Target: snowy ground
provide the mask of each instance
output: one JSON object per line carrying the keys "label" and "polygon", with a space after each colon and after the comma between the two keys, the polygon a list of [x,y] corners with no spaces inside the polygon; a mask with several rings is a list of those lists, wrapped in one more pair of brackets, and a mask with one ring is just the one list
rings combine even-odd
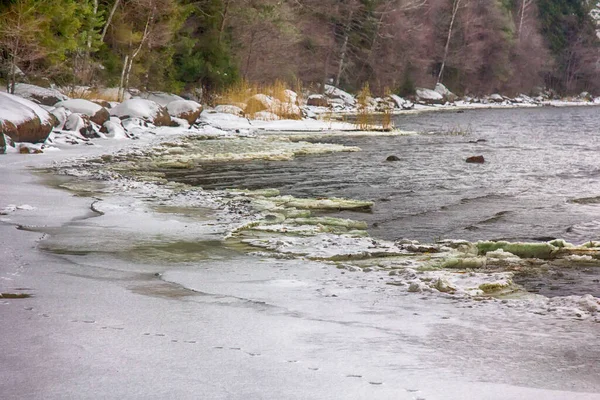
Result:
{"label": "snowy ground", "polygon": [[[400,245],[366,239],[352,222],[324,221],[318,225],[300,212],[292,218],[292,209],[307,205],[272,193],[217,195],[148,179],[136,179],[117,169],[106,169],[101,177],[92,173],[102,166],[97,156],[115,153],[111,166],[136,165],[127,156],[135,144],[137,158],[174,162],[187,153],[164,150],[177,147],[177,129],[164,128],[137,141],[94,140],[95,146],[60,146],[63,150],[36,155],[11,154],[0,157],[0,208],[6,215],[0,215],[0,293],[31,293],[31,298],[0,298],[0,396],[4,399],[124,398],[283,399],[600,399],[600,349],[596,344],[600,326],[593,310],[584,318],[575,317],[571,302],[565,311],[536,299],[499,300],[491,297],[474,297],[466,293],[451,294],[428,287],[409,292],[410,270],[392,274],[386,265],[366,267],[347,260],[341,265],[331,261],[331,243],[351,242],[341,248],[375,253],[407,251]],[[71,177],[32,174],[28,167],[51,166],[54,161]],[[285,143],[287,157],[297,151],[324,150]],[[162,140],[171,143],[152,154],[144,147]],[[219,129],[208,127],[203,134],[221,136]],[[292,236],[277,236],[291,229],[305,231]],[[251,132],[239,124],[220,128]],[[303,130],[298,125],[281,129]],[[449,277],[442,284],[455,284]]]}

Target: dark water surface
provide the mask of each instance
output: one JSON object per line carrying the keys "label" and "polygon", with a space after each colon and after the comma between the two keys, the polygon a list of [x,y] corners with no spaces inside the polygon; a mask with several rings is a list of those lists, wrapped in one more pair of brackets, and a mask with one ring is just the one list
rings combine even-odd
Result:
{"label": "dark water surface", "polygon": [[[525,240],[546,240],[557,237],[577,243],[600,238],[600,107],[578,107],[574,108],[551,108],[484,110],[430,113],[395,117],[396,126],[403,130],[418,131],[419,135],[388,137],[355,137],[329,138],[322,141],[361,147],[362,152],[300,157],[292,161],[275,162],[269,161],[203,165],[199,170],[173,173],[169,178],[209,188],[279,188],[282,193],[302,197],[334,196],[370,200],[376,202],[372,213],[342,212],[338,216],[368,221],[371,235],[386,239],[409,238],[424,241],[446,238],[473,240],[492,239]],[[464,159],[474,155],[484,155],[485,164],[467,164]],[[401,159],[395,163],[385,161],[389,155],[395,155]],[[455,135],[456,131],[467,131],[468,135]]]}

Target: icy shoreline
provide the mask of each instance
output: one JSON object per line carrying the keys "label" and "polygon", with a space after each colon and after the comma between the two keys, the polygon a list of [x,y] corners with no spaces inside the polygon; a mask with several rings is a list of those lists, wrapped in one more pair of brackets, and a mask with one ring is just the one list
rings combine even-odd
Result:
{"label": "icy shoreline", "polygon": [[[473,392],[472,399],[501,399],[528,395],[544,399],[592,399],[600,396],[576,391],[600,392],[597,374],[588,364],[595,354],[584,356],[579,346],[595,337],[594,309],[584,310],[579,298],[561,305],[535,299],[497,300],[487,295],[475,302],[466,289],[508,282],[511,273],[457,274],[415,270],[424,258],[456,259],[454,244],[438,245],[439,254],[412,242],[388,243],[367,237],[357,221],[315,218],[305,212],[328,204],[280,196],[275,191],[211,193],[167,182],[156,171],[148,173],[147,165],[162,166],[157,161],[186,164],[190,145],[166,129],[133,151],[125,143],[94,149],[92,145],[79,160],[64,161],[74,150],[31,156],[7,155],[0,164],[9,179],[1,184],[4,215],[0,217],[3,245],[8,261],[0,272],[3,293],[25,287],[34,298],[2,301],[10,321],[22,321],[29,312],[36,315],[14,337],[15,324],[3,324],[3,348],[13,349],[5,357],[17,367],[1,370],[9,398],[21,398],[27,379],[16,379],[17,373],[45,376],[44,386],[31,385],[29,398],[57,398],[67,392],[80,398],[85,383],[101,394],[103,389],[91,382],[98,375],[113,383],[121,397],[133,394],[119,381],[117,370],[94,371],[93,364],[119,362],[129,366],[136,382],[147,382],[157,399],[167,390],[187,399],[202,391],[209,398],[260,398],[266,393],[291,398],[300,393],[302,398],[366,398],[447,399]],[[26,165],[42,166],[55,159],[56,168],[77,179],[58,183],[84,198],[36,184],[24,169]],[[60,382],[43,370],[47,363],[63,366],[66,360],[85,367],[83,375]],[[197,367],[220,385],[178,377],[171,364]],[[532,372],[526,364],[543,356],[553,357],[562,368],[572,368],[568,380],[551,365]],[[56,331],[30,352],[24,351],[30,339],[49,328]],[[521,326],[537,334],[511,339],[505,351],[496,347]],[[292,144],[292,152],[339,151],[345,149]],[[36,350],[52,349],[54,355],[44,362],[31,365]],[[203,325],[188,313],[205,307],[210,326]],[[202,249],[185,243],[224,242],[225,249]],[[253,153],[250,143],[244,152],[260,157],[280,156],[281,152],[264,153],[264,143],[260,142],[261,153]],[[172,298],[194,299],[181,312],[173,308]],[[50,234],[40,245],[60,258],[30,248],[32,242]],[[141,351],[140,338],[150,339],[156,356]],[[198,358],[183,347],[200,343],[205,345]],[[135,368],[124,354],[137,348],[134,359],[143,364]],[[116,348],[103,356],[98,352],[104,340]],[[167,374],[170,383],[149,383],[157,374]],[[478,336],[479,347],[461,346],[462,341]],[[561,344],[546,334],[550,328],[561,332]],[[484,361],[477,369],[463,360],[473,357]],[[572,363],[559,357],[565,351],[576,351]],[[46,202],[39,192],[57,197],[54,203]],[[330,206],[369,206],[335,201]],[[141,171],[133,168],[139,159],[146,163]],[[504,360],[508,366],[488,376]],[[14,226],[28,226],[14,237]],[[457,335],[442,337],[450,326]],[[162,320],[160,313],[171,316],[172,324]],[[496,251],[498,261],[511,257]],[[229,378],[222,370],[239,371]],[[568,333],[576,323],[578,335]],[[124,332],[119,338],[103,334]],[[534,342],[541,350],[527,350]],[[404,351],[389,349],[392,342]],[[128,310],[115,306],[119,303],[128,304]],[[488,349],[494,360],[481,353]],[[108,160],[115,168],[105,169]],[[177,290],[184,286],[195,292]],[[76,303],[64,304],[65,297]],[[513,360],[513,351],[522,352]],[[151,278],[157,272],[162,279]]]}

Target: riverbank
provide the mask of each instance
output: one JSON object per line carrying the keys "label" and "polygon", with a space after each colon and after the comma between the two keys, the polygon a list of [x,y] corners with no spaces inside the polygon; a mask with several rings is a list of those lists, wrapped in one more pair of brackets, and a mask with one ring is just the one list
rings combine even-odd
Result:
{"label": "riverbank", "polygon": [[[21,207],[1,217],[3,258],[1,275],[2,293],[26,293],[33,297],[0,301],[3,318],[0,335],[3,349],[0,390],[5,398],[198,398],[310,398],[445,399],[452,398],[503,399],[530,396],[542,399],[600,399],[595,340],[598,326],[591,317],[581,322],[552,313],[538,315],[488,299],[475,300],[428,290],[415,293],[382,283],[382,271],[354,271],[304,257],[274,257],[262,253],[249,254],[246,247],[226,240],[232,230],[256,221],[256,201],[267,207],[260,217],[272,222],[282,210],[270,208],[271,192],[255,197],[237,193],[226,197],[164,182],[162,176],[149,176],[147,166],[161,162],[190,162],[190,147],[166,128],[162,135],[141,140],[133,152],[122,142],[112,147],[100,140],[98,145],[28,156],[13,154],[0,158],[4,179],[0,185],[2,209],[10,204]],[[30,166],[55,168],[69,173],[51,181],[51,186],[64,185],[69,191],[48,187],[26,170]],[[288,150],[306,152],[325,147],[293,144]],[[145,163],[138,177],[134,167],[141,162]],[[259,141],[260,158],[268,149]],[[245,155],[255,147],[247,143]]]}

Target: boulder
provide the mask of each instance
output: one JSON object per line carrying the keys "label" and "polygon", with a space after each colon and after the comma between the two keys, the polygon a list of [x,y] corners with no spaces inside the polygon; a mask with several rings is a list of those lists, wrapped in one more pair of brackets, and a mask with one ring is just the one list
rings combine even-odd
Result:
{"label": "boulder", "polygon": [[171,126],[172,124],[171,118],[166,108],[153,101],[138,98],[127,100],[111,109],[110,111],[110,115],[118,117],[122,120],[130,118],[136,118],[153,124],[157,126]]}
{"label": "boulder", "polygon": [[284,102],[291,104],[298,105],[299,105],[297,93],[289,89],[285,89],[283,95],[284,93]]}
{"label": "boulder", "polygon": [[414,105],[411,101],[405,99],[397,95],[393,94],[392,93],[389,97],[394,104],[395,104],[396,108],[407,110],[411,109],[415,106]]}
{"label": "boulder", "polygon": [[107,109],[98,104],[88,100],[82,99],[71,99],[56,103],[54,107],[63,107],[72,112],[84,115],[88,117],[93,122],[101,126],[105,122],[110,119],[110,115]]}
{"label": "boulder", "polygon": [[457,98],[457,96],[441,83],[437,83],[434,90],[438,93],[442,95],[445,100],[445,101],[454,102]]}
{"label": "boulder", "polygon": [[164,107],[165,106],[174,101],[181,100],[185,100],[183,97],[173,94],[162,92],[144,92],[135,97],[139,98],[152,101]]}
{"label": "boulder", "polygon": [[88,116],[83,114],[73,113],[67,119],[64,125],[64,130],[76,132],[80,133],[83,137],[88,138],[96,138],[100,137],[98,127],[92,122]]}
{"label": "boulder", "polygon": [[231,114],[235,115],[240,116],[240,117],[244,115],[244,109],[234,105],[218,105],[215,107],[215,111],[221,113]]}
{"label": "boulder", "polygon": [[387,156],[386,161],[394,162],[392,161],[400,161],[400,158],[394,155]]}
{"label": "boulder", "polygon": [[23,83],[19,83],[15,85],[15,90],[14,94],[16,95],[46,106],[52,106],[60,101],[68,100],[68,97],[57,90]]}
{"label": "boulder", "polygon": [[327,98],[323,95],[319,94],[313,94],[309,96],[308,95],[307,104],[308,106],[327,107],[329,106],[329,102]]}
{"label": "boulder", "polygon": [[581,101],[586,101],[590,102],[594,100],[594,98],[589,92],[583,91],[585,92],[580,93],[578,97],[578,99],[583,100]]}
{"label": "boulder", "polygon": [[301,119],[302,115],[301,109],[297,105],[290,102],[283,102],[270,96],[262,94],[257,94],[248,99],[244,114],[254,117],[259,113],[263,112],[267,114],[261,114],[260,118],[264,120],[267,115],[270,121],[272,114],[277,116],[276,120],[280,118],[291,119]]}
{"label": "boulder", "polygon": [[439,93],[433,90],[424,88],[417,88],[416,91],[417,101],[427,104],[444,104],[444,97]]}
{"label": "boulder", "polygon": [[333,99],[337,99],[342,100],[344,105],[352,107],[356,105],[356,99],[350,94],[342,90],[331,85],[325,85],[324,93],[328,98]]}
{"label": "boulder", "polygon": [[0,92],[0,134],[5,134],[16,142],[23,142],[40,143],[44,142],[52,130],[56,119],[49,113],[38,105],[31,101],[11,94]]}
{"label": "boulder", "polygon": [[101,132],[105,133],[107,137],[118,139],[126,139],[127,135],[123,126],[120,119],[116,117],[112,117],[110,120],[105,122],[102,127]]}
{"label": "boulder", "polygon": [[175,100],[166,106],[168,112],[171,117],[183,119],[187,121],[190,125],[194,124],[200,115],[202,111],[202,105],[194,101],[190,100]]}
{"label": "boulder", "polygon": [[489,100],[496,103],[501,103],[505,100],[500,94],[494,93],[488,97]]}
{"label": "boulder", "polygon": [[55,118],[55,127],[61,129],[62,129],[67,119],[71,114],[72,113],[63,107],[57,107],[50,111],[50,112]]}
{"label": "boulder", "polygon": [[257,94],[248,99],[244,112],[246,114],[253,114],[257,112],[270,110],[274,107],[275,99],[269,96],[262,94]]}
{"label": "boulder", "polygon": [[468,163],[477,163],[481,164],[485,162],[485,160],[483,156],[479,155],[480,156],[472,156],[467,158],[466,161]]}

